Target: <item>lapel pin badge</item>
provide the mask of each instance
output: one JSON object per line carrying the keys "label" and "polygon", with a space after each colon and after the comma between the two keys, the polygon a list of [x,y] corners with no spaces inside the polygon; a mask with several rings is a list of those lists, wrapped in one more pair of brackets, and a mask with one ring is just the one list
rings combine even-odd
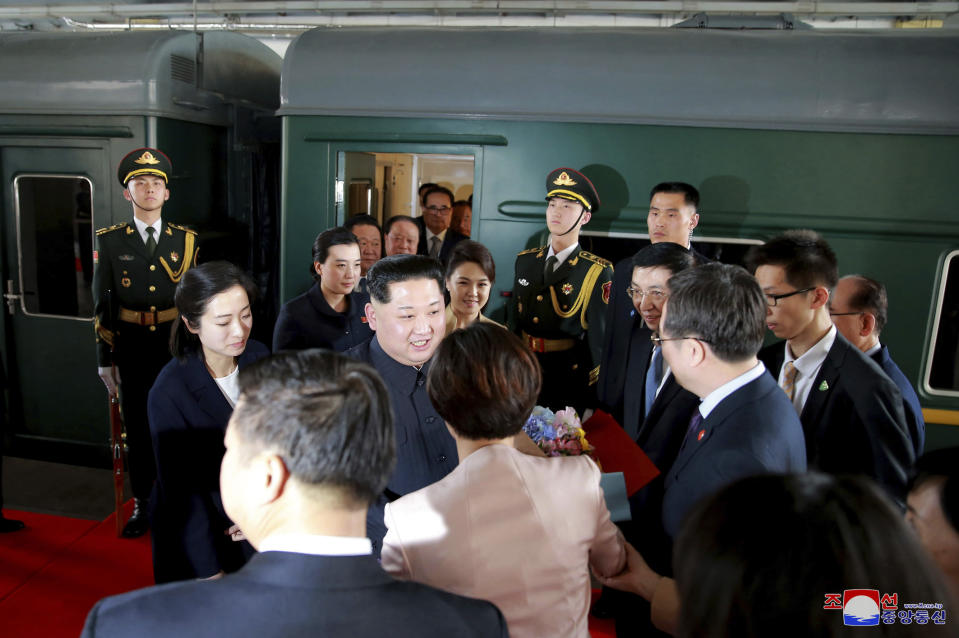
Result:
{"label": "lapel pin badge", "polygon": [[700,430],[697,436],[697,441],[701,441],[703,438],[705,434],[705,430]]}
{"label": "lapel pin badge", "polygon": [[818,389],[820,391],[827,391],[829,388],[827,381],[823,380],[819,386]]}

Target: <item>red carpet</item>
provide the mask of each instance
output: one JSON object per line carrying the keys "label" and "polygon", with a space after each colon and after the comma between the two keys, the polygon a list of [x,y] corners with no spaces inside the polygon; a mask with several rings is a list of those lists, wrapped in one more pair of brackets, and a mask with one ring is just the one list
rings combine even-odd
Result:
{"label": "red carpet", "polygon": [[[78,519],[6,510],[5,516],[25,521],[27,527],[23,532],[0,535],[0,635],[4,638],[76,638],[82,629],[87,613],[100,598],[153,584],[149,535],[135,540],[116,538],[113,515],[100,523]],[[592,638],[615,638],[614,621],[589,617],[589,628]],[[124,517],[129,516],[133,506],[131,501],[125,505]]]}
{"label": "red carpet", "polygon": [[[53,638],[78,636],[88,611],[100,598],[153,584],[149,535],[136,540],[116,538],[114,516],[98,524],[90,521],[6,510],[7,517],[24,520],[27,530],[0,536],[0,636]],[[125,517],[132,511],[132,501],[125,505]]]}

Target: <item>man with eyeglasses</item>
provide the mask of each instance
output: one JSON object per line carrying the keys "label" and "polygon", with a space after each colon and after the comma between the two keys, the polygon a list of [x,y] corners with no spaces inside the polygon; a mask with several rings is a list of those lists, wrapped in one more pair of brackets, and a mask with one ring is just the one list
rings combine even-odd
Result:
{"label": "man with eyeglasses", "polygon": [[925,427],[920,404],[914,388],[900,368],[891,358],[888,347],[880,342],[880,335],[887,321],[888,298],[885,286],[881,282],[859,275],[848,275],[839,279],[828,304],[831,320],[841,334],[862,352],[876,362],[899,389],[903,398],[903,406],[906,422],[917,459],[924,449]]}
{"label": "man with eyeglasses", "polygon": [[915,458],[903,411],[901,392],[878,366],[844,338],[830,320],[828,305],[831,290],[838,282],[837,258],[825,240],[811,230],[791,230],[749,250],[746,261],[766,296],[766,325],[775,335],[785,340],[764,348],[759,356],[792,403],[805,429],[807,457],[810,467],[828,473],[862,474],[870,477],[885,488],[900,503],[904,502],[908,471]]}
{"label": "man with eyeglasses", "polygon": [[420,231],[417,254],[431,256],[445,266],[448,262],[450,253],[456,244],[468,237],[450,228],[454,198],[453,194],[449,189],[435,185],[424,191],[421,199],[422,207],[422,216],[416,220]]}
{"label": "man with eyeglasses", "polygon": [[[663,481],[676,457],[692,413],[700,399],[677,383],[662,355],[662,349],[650,340],[659,333],[663,308],[670,294],[669,281],[672,276],[695,266],[694,256],[682,246],[669,242],[661,242],[641,248],[624,270],[629,274],[629,284],[619,293],[631,301],[632,314],[627,331],[615,342],[607,340],[607,348],[623,352],[625,371],[619,382],[619,406],[610,411],[660,471],[660,475],[630,498],[632,522],[620,524],[625,536],[639,551],[657,573],[671,574],[671,541],[662,528]],[[648,602],[636,596],[616,591],[603,590],[600,613],[615,616],[617,635],[658,635],[649,623]],[[611,385],[607,370],[600,368],[600,384],[608,389]]]}
{"label": "man with eyeglasses", "polygon": [[669,280],[670,296],[664,307],[657,340],[678,383],[702,399],[686,427],[679,454],[665,478],[662,516],[665,533],[674,538],[686,513],[702,499],[741,477],[765,473],[803,473],[807,466],[803,428],[790,403],[756,356],[763,344],[766,309],[763,293],[755,279],[740,266],[712,263],[678,273]]}
{"label": "man with eyeglasses", "polygon": [[[613,284],[607,314],[607,341],[602,354],[601,364],[602,376],[596,389],[602,407],[621,423],[625,423],[623,414],[624,384],[626,372],[626,354],[620,345],[629,337],[634,325],[638,320],[637,311],[629,296],[623,294],[633,272],[632,256],[616,263]],[[661,182],[651,189],[647,224],[651,244],[673,243],[687,249],[697,263],[707,263],[711,261],[692,247],[691,238],[700,218],[698,211],[700,196],[698,190],[692,185],[682,182]]]}

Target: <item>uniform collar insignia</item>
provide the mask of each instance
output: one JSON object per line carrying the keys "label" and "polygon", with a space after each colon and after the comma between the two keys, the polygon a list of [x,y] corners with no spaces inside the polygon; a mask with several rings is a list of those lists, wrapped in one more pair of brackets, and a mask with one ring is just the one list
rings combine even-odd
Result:
{"label": "uniform collar insignia", "polygon": [[173,234],[171,228],[168,226],[167,226],[164,232],[168,235],[172,236]]}
{"label": "uniform collar insignia", "polygon": [[161,162],[155,158],[150,151],[146,151],[137,159],[133,162],[140,165],[155,165]]}
{"label": "uniform collar insignia", "polygon": [[135,232],[133,227],[131,226],[127,226],[126,230],[126,234],[132,234]]}
{"label": "uniform collar insignia", "polygon": [[571,179],[567,172],[563,171],[553,182],[554,185],[561,186],[573,186],[577,184],[574,180]]}

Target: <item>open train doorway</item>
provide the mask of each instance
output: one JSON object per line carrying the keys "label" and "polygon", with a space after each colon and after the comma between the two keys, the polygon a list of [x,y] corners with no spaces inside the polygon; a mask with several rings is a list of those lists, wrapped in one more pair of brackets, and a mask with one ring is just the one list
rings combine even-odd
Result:
{"label": "open train doorway", "polygon": [[336,206],[338,219],[346,219],[358,214],[369,214],[381,224],[395,215],[418,217],[422,214],[418,191],[424,184],[434,184],[449,189],[454,195],[454,204],[471,201],[474,187],[475,160],[473,155],[403,153],[399,152],[352,152],[342,151],[337,154]]}

